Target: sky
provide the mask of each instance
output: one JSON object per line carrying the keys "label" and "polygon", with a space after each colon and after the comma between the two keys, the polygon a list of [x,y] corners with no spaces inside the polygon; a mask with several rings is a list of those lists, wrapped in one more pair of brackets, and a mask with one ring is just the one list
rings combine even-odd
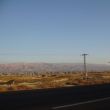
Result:
{"label": "sky", "polygon": [[0,63],[24,62],[38,62],[59,63],[66,62],[75,63],[79,63],[83,61],[82,53],[88,53],[87,60],[88,63],[98,63],[105,64],[110,61],[110,0],[0,0]]}

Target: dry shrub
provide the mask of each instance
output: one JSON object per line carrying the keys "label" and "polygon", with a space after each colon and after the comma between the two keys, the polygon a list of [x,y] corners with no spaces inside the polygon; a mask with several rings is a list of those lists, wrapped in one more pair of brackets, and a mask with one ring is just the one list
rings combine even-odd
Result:
{"label": "dry shrub", "polygon": [[32,88],[24,85],[20,85],[16,87],[16,90],[30,90],[34,88]]}

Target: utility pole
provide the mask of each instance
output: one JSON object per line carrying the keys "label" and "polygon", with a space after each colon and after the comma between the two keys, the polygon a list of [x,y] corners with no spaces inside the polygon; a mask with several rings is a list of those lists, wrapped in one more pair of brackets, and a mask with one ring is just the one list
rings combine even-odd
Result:
{"label": "utility pole", "polygon": [[110,65],[110,62],[108,62],[109,63]]}
{"label": "utility pole", "polygon": [[89,54],[84,54],[86,53],[82,54],[82,55],[84,58],[84,71],[86,79],[87,79],[88,76],[87,71],[86,58],[86,56]]}

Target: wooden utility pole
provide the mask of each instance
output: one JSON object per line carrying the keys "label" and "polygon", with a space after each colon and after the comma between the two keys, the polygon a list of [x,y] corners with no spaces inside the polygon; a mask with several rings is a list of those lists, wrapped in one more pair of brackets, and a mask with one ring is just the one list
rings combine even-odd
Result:
{"label": "wooden utility pole", "polygon": [[84,71],[86,79],[88,78],[87,68],[86,61],[86,56],[89,54],[84,54],[86,53],[82,54],[82,55],[84,58]]}

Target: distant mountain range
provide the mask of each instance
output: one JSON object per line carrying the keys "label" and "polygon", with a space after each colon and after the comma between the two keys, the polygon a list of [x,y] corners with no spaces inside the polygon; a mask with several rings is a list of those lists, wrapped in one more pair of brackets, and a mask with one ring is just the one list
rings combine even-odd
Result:
{"label": "distant mountain range", "polygon": [[[61,72],[68,71],[83,71],[83,64],[79,63],[12,63],[10,64],[0,64],[0,72],[32,72],[30,71],[35,72],[53,72],[60,71],[58,72],[63,71]],[[87,70],[90,71],[110,71],[110,67],[109,65],[99,64],[87,64]]]}

